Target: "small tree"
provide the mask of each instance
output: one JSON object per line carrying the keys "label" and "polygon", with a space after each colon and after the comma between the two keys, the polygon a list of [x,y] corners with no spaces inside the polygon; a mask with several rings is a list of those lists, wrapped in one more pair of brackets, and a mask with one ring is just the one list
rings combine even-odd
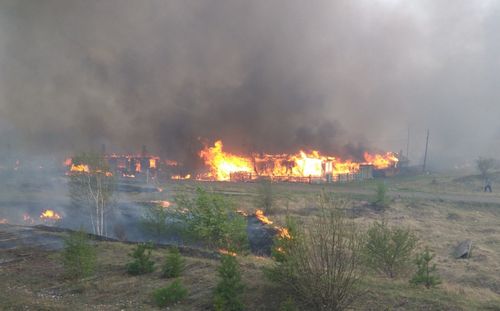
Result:
{"label": "small tree", "polygon": [[183,257],[181,255],[178,248],[174,248],[170,250],[169,254],[168,254],[164,265],[162,271],[162,276],[168,278],[175,278],[180,276],[185,267],[185,261]]}
{"label": "small tree", "polygon": [[87,235],[84,231],[80,230],[80,231],[70,233],[68,237],[64,239],[64,249],[62,255],[62,260],[66,276],[72,279],[78,279],[83,277],[87,277],[93,274],[96,260],[96,252]]}
{"label": "small tree", "polygon": [[146,231],[150,232],[155,236],[157,240],[160,240],[163,235],[168,232],[167,220],[170,214],[167,209],[158,204],[153,205],[145,207],[145,212],[142,218],[141,225]]}
{"label": "small tree", "polygon": [[241,281],[241,277],[238,263],[235,256],[227,255],[222,255],[221,260],[221,265],[218,269],[219,281],[215,289],[214,298],[214,307],[216,311],[239,311],[244,309],[244,305],[241,301],[241,296],[244,289],[244,286]]}
{"label": "small tree", "polygon": [[248,246],[248,239],[246,231],[246,219],[241,215],[237,213],[233,204],[224,197],[218,194],[210,193],[198,188],[196,192],[196,197],[192,199],[181,196],[176,197],[177,213],[177,217],[183,221],[185,225],[184,232],[187,238],[192,238],[203,241],[210,248],[223,248],[232,251],[246,250]]}
{"label": "small tree", "polygon": [[389,206],[389,198],[387,194],[387,187],[385,183],[381,182],[379,182],[376,187],[375,200],[374,198],[373,204],[380,207],[385,208]]}
{"label": "small tree", "polygon": [[359,288],[361,276],[360,258],[361,238],[353,221],[347,218],[343,210],[345,203],[323,194],[320,199],[320,214],[312,220],[310,225],[297,225],[288,242],[281,245],[274,251],[280,256],[275,256],[276,260],[274,267],[267,271],[267,275],[299,303],[307,309],[320,310],[346,310],[362,293]]}
{"label": "small tree", "polygon": [[70,173],[69,192],[73,207],[86,209],[90,217],[90,221],[94,234],[107,236],[106,218],[110,211],[112,206],[112,199],[115,186],[115,181],[104,158],[96,153],[82,153],[72,158],[72,167],[76,169]]}
{"label": "small tree", "polygon": [[165,307],[174,303],[180,302],[188,296],[188,291],[182,284],[178,278],[168,286],[161,288],[157,289],[153,294],[153,298],[155,303],[158,307]]}
{"label": "small tree", "polygon": [[274,211],[275,203],[276,199],[272,183],[270,180],[265,179],[260,181],[257,190],[256,205],[258,209],[263,209],[266,214],[272,214]]}
{"label": "small tree", "polygon": [[487,158],[479,157],[476,161],[477,168],[484,179],[488,178],[490,171],[495,168],[495,164],[496,164],[495,160],[491,158]]}
{"label": "small tree", "polygon": [[367,264],[375,270],[383,273],[392,279],[400,273],[404,271],[411,264],[411,258],[417,243],[417,238],[409,229],[396,227],[389,227],[384,220],[383,222],[374,222],[372,226],[368,229],[364,250],[364,256]]}
{"label": "small tree", "polygon": [[411,284],[418,285],[423,284],[427,288],[435,287],[441,283],[439,276],[436,275],[436,265],[434,264],[431,265],[430,263],[435,256],[427,249],[425,251],[417,255],[416,261],[417,269],[416,273],[410,281]]}
{"label": "small tree", "polygon": [[133,275],[137,275],[149,273],[153,272],[155,268],[154,265],[156,264],[151,259],[153,247],[152,243],[139,243],[136,247],[132,253],[128,255],[134,259],[132,262],[128,263],[126,267],[129,274]]}

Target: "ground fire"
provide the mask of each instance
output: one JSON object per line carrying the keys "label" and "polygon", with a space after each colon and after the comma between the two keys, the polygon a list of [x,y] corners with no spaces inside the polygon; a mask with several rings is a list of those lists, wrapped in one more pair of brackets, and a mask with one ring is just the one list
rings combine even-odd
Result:
{"label": "ground fire", "polygon": [[61,220],[62,218],[59,214],[52,210],[48,209],[42,212],[40,216],[40,219],[45,220]]}

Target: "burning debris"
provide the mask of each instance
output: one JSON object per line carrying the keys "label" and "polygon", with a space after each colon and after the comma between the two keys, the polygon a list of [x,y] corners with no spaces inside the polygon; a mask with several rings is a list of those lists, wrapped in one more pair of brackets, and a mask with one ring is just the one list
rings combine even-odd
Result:
{"label": "burning debris", "polygon": [[302,150],[295,154],[290,155],[284,154],[273,155],[269,154],[259,155],[255,154],[249,157],[230,154],[223,151],[223,141],[216,141],[213,147],[207,147],[200,152],[200,156],[209,169],[208,173],[201,175],[199,179],[224,181],[233,180],[251,180],[264,177],[274,180],[299,181],[312,181],[313,178],[328,181],[371,178],[370,168],[385,169],[397,166],[398,158],[394,153],[389,152],[385,154],[372,154],[365,152],[364,157],[365,162],[356,162],[352,160],[342,160],[338,157],[321,155],[318,151],[306,152]]}
{"label": "burning debris", "polygon": [[62,219],[62,218],[59,214],[52,210],[48,209],[44,211],[43,211],[40,216],[40,219],[44,221],[58,221]]}
{"label": "burning debris", "polygon": [[[217,140],[212,147],[206,146],[197,154],[205,165],[205,172],[197,174],[193,172],[187,173],[188,167],[183,167],[181,163],[169,159],[161,160],[159,156],[147,155],[143,149],[143,154],[138,156],[130,155],[104,155],[103,157],[109,169],[105,174],[111,176],[115,175],[127,179],[141,179],[147,182],[161,180],[188,180],[193,178],[198,180],[229,181],[250,181],[262,178],[266,178],[275,181],[302,182],[330,182],[368,179],[373,177],[372,170],[388,170],[398,168],[399,156],[391,151],[384,154],[373,154],[365,152],[363,161],[343,160],[336,156],[324,155],[315,150],[308,152],[302,150],[294,154],[253,154],[246,156],[232,154],[224,151],[222,141]],[[74,163],[72,159],[67,159],[64,163],[68,168],[68,175],[79,173],[91,173],[92,169],[85,163]]]}

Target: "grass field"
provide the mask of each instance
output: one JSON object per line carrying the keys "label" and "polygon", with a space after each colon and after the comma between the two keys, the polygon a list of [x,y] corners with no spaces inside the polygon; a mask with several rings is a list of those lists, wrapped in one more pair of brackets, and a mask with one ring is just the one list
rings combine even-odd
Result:
{"label": "grass field", "polygon": [[[275,184],[272,189],[277,198],[275,214],[268,216],[276,223],[282,223],[287,213],[305,221],[317,212],[316,198],[321,191],[331,192],[336,196],[350,200],[349,213],[363,230],[373,221],[385,219],[389,224],[406,226],[414,230],[420,239],[420,248],[427,246],[436,253],[436,264],[443,283],[438,288],[430,290],[409,285],[407,276],[393,280],[373,274],[368,274],[363,282],[365,294],[353,308],[357,310],[500,310],[500,196],[495,193],[485,194],[481,192],[480,178],[449,175],[422,175],[356,183],[329,185]],[[64,279],[59,252],[30,246],[0,251],[0,258],[13,258],[17,260],[0,260],[0,310],[155,310],[151,296],[152,290],[172,282],[161,278],[159,270],[149,275],[133,277],[126,274],[125,265],[133,245],[116,242],[94,242],[98,253],[98,268],[95,276],[75,283]],[[256,210],[255,202],[258,183],[207,183],[186,181],[161,185],[165,190],[160,193],[129,194],[126,199],[131,201],[170,200],[178,193],[190,194],[199,186],[231,197],[239,208],[251,213]],[[218,260],[188,255],[186,272],[180,279],[189,290],[188,299],[168,310],[210,310]],[[246,286],[244,301],[248,310],[278,310],[282,298],[277,289],[265,279],[261,268],[272,264],[271,259],[249,255],[238,256]],[[386,182],[391,200],[390,207],[384,211],[372,209],[369,203],[373,198],[376,182]],[[456,260],[451,253],[460,240],[473,240],[472,258]],[[34,191],[26,196],[2,190],[1,201],[30,200],[36,201],[48,195],[43,191]],[[159,265],[168,251],[161,248],[154,251],[154,258]],[[54,187],[52,201],[55,195],[64,196]]]}

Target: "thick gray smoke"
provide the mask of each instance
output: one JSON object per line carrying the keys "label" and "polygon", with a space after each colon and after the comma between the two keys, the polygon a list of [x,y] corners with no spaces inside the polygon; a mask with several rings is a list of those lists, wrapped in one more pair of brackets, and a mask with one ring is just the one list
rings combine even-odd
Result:
{"label": "thick gray smoke", "polygon": [[0,147],[43,153],[69,152],[107,145],[110,151],[138,151],[144,143],[152,151],[179,160],[193,159],[203,140],[223,139],[228,149],[236,151],[288,152],[302,147],[357,156],[363,148],[406,150],[407,130],[410,126],[410,158],[417,163],[421,161],[426,129],[431,131],[430,157],[433,161],[475,157],[497,152],[500,135],[499,117],[500,45],[498,37],[500,26],[500,3],[493,1],[407,1],[389,0],[329,1],[209,0],[205,1],[67,0],[2,0],[0,7]]}

